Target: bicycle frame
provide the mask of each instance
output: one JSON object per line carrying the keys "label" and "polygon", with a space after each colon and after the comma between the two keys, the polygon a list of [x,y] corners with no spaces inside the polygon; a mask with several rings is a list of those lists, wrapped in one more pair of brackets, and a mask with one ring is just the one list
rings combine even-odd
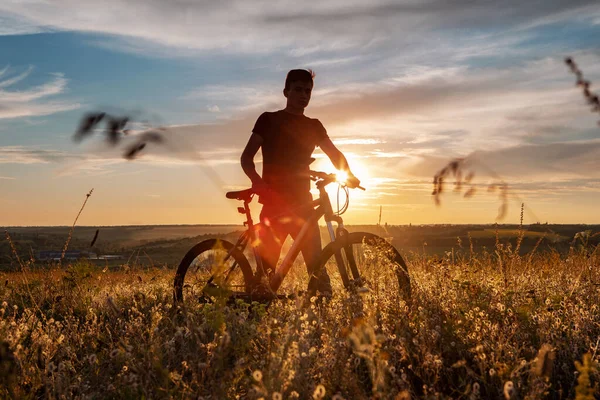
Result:
{"label": "bicycle frame", "polygon": [[[289,272],[295,260],[299,254],[301,246],[311,224],[316,222],[324,216],[331,242],[336,239],[336,231],[333,226],[333,222],[337,222],[337,232],[344,228],[343,221],[339,215],[335,215],[332,208],[328,194],[325,190],[325,185],[321,182],[317,182],[317,187],[319,191],[319,198],[309,203],[295,208],[291,211],[310,207],[314,210],[311,214],[308,220],[306,220],[288,252],[281,263],[270,277],[269,282],[269,287],[271,291],[276,292],[279,288],[285,277]],[[234,247],[243,252],[248,243],[255,243],[256,239],[256,227],[263,224],[254,224],[250,213],[249,202],[245,201],[243,209],[240,207],[239,212],[246,215],[248,220],[243,224],[249,227],[239,238]],[[262,264],[262,260],[257,250],[256,246],[252,246],[253,254],[257,264],[257,270],[254,276],[265,276],[265,272]],[[347,274],[342,273],[342,278],[345,282],[348,279]]]}

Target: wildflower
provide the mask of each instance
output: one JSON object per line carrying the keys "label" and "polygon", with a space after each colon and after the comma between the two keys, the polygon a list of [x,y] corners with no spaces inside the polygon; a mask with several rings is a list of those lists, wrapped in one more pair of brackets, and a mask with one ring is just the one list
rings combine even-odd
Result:
{"label": "wildflower", "polygon": [[516,390],[512,381],[508,381],[506,382],[505,382],[503,391],[505,399],[508,400],[512,399],[516,399]]}
{"label": "wildflower", "polygon": [[489,371],[490,376],[495,376],[496,374],[496,373],[495,369],[491,368]]}
{"label": "wildflower", "polygon": [[272,395],[272,399],[275,400],[282,400],[282,396],[281,393],[277,392],[274,392]]}
{"label": "wildflower", "polygon": [[255,370],[252,375],[255,380],[259,382],[262,381],[263,375],[261,371],[259,370]]}
{"label": "wildflower", "polygon": [[315,389],[315,390],[313,393],[313,399],[321,399],[325,396],[326,392],[325,388],[323,385],[319,384]]}
{"label": "wildflower", "polygon": [[474,382],[472,386],[472,391],[470,397],[470,399],[476,399],[480,398],[480,386],[478,382]]}

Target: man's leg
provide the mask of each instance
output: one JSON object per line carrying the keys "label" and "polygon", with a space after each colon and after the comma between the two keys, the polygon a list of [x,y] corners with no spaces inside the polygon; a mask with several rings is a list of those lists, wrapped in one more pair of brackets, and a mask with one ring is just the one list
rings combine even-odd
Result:
{"label": "man's leg", "polygon": [[281,231],[281,227],[277,222],[270,219],[270,216],[275,215],[276,211],[264,205],[260,215],[261,226],[257,233],[258,241],[257,250],[262,262],[264,272],[270,277],[274,272],[278,262],[283,242],[286,235]]}
{"label": "man's leg", "polygon": [[[309,291],[318,291],[323,294],[331,294],[332,290],[329,276],[326,269],[324,268],[320,271],[315,271],[319,266],[319,260],[322,249],[321,244],[320,230],[317,222],[315,221],[310,225],[302,244],[301,251],[306,264],[309,277],[312,277],[313,273],[316,273],[316,279],[313,283],[313,287],[309,287]],[[293,238],[295,239],[300,230],[298,229],[293,231]]]}

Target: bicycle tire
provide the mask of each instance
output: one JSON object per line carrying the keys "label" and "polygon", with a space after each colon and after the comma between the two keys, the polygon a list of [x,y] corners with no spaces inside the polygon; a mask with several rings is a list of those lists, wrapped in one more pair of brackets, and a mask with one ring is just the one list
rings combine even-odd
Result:
{"label": "bicycle tire", "polygon": [[[210,252],[218,252],[223,253],[224,260],[230,253],[231,259],[236,265],[231,264],[228,266],[221,265],[221,268],[217,268],[214,262],[208,261],[210,267],[210,271],[200,271],[200,265],[196,270],[209,280],[215,282],[219,281],[216,274],[227,272],[230,266],[234,270],[239,268],[242,274],[241,278],[237,272],[234,276],[238,279],[243,279],[244,293],[250,293],[253,282],[253,273],[250,265],[244,254],[231,243],[225,240],[217,239],[207,239],[197,244],[188,251],[180,263],[176,272],[174,282],[174,299],[176,303],[184,301],[184,289],[186,289],[186,276],[188,277],[188,281],[187,285],[193,284],[190,272],[190,267],[200,256],[204,255],[208,256]],[[202,296],[204,288],[200,289],[196,287],[196,293],[191,292],[191,296]],[[233,281],[230,274],[226,278],[225,283]],[[217,283],[213,283],[213,287],[217,287]],[[222,289],[229,290],[227,286]],[[199,281],[200,284],[204,283]]]}
{"label": "bicycle tire", "polygon": [[[326,268],[330,272],[335,269],[341,276],[344,287],[349,291],[367,285],[372,289],[376,286],[376,282],[390,284],[385,281],[385,273],[391,271],[396,278],[398,294],[407,302],[411,296],[411,285],[407,265],[398,251],[382,237],[366,232],[352,232],[338,237],[335,241],[328,244],[322,251],[319,263],[319,269]],[[336,259],[336,255],[342,254],[346,270],[340,270]],[[350,262],[347,253],[349,248],[353,249],[351,253],[355,263],[355,268],[350,268]],[[317,285],[313,282],[309,287],[314,287]],[[316,279],[314,274],[311,280]]]}

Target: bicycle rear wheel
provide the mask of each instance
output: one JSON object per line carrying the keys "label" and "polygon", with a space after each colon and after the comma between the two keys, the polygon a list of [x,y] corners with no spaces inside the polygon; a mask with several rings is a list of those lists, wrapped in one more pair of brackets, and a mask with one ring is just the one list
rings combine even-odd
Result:
{"label": "bicycle rear wheel", "polygon": [[253,273],[248,261],[241,251],[228,241],[216,239],[208,239],[197,244],[185,254],[177,270],[174,281],[174,298],[175,302],[198,300],[210,296],[226,295],[235,292],[250,293],[253,280]]}
{"label": "bicycle rear wheel", "polygon": [[376,295],[391,298],[399,297],[407,302],[411,295],[411,285],[407,265],[398,251],[389,243],[385,239],[373,234],[365,232],[353,232],[338,237],[335,241],[328,244],[322,251],[319,266],[327,270],[331,278],[335,275],[339,275],[338,285],[342,284],[347,290],[354,290],[365,286]]}

